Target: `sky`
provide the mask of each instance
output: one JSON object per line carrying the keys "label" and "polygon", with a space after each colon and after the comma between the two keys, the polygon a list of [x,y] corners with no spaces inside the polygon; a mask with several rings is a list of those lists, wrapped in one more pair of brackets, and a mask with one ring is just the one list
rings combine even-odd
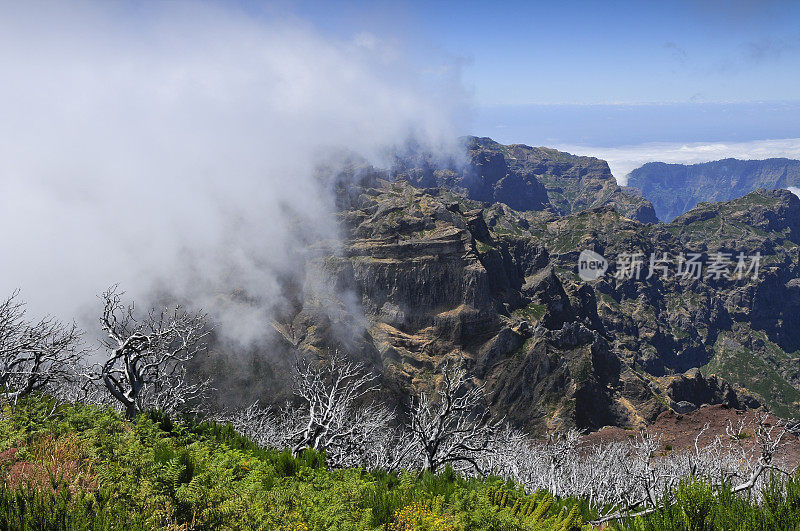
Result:
{"label": "sky", "polygon": [[349,151],[385,167],[385,152],[414,136],[424,147],[440,152],[455,148],[461,113],[457,90],[445,81],[438,92],[421,88],[430,85],[396,49],[365,37],[326,35],[312,23],[287,14],[257,16],[221,3],[0,3],[0,226],[4,227],[0,257],[0,300],[18,288],[35,315],[47,312],[78,319],[84,330],[96,330],[98,303],[96,295],[115,283],[142,307],[166,294],[209,311],[224,338],[246,345],[272,333],[266,323],[288,308],[287,286],[310,291],[323,301],[328,287],[305,269],[309,242],[335,253],[339,240],[329,180],[318,178],[321,164],[337,172]]}
{"label": "sky", "polygon": [[[780,156],[800,158],[800,3],[794,2],[427,2],[259,1],[245,0],[132,2],[3,2],[0,12],[0,225],[17,228],[5,234],[0,261],[0,294],[20,288],[33,306],[66,315],[90,315],[98,293],[117,281],[134,297],[165,291],[215,310],[217,319],[234,323],[263,322],[286,302],[281,290],[287,276],[304,275],[295,252],[308,239],[339,242],[331,217],[331,191],[322,189],[315,168],[343,150],[352,150],[376,165],[411,136],[434,151],[452,155],[459,135],[490,136],[502,142],[543,145],[606,158],[620,183],[629,170],[650,159],[677,162]],[[254,295],[240,300],[220,300],[217,295],[237,288]],[[232,337],[243,333],[231,324]]]}
{"label": "sky", "polygon": [[457,71],[471,110],[468,132],[503,142],[551,146],[599,156],[616,157],[611,170],[624,183],[625,173],[640,163],[658,159],[657,148],[662,147],[677,162],[702,162],[712,153],[725,155],[728,144],[738,145],[730,154],[744,157],[752,146],[753,157],[800,156],[800,140],[773,154],[769,140],[800,138],[800,1],[697,0],[665,2],[616,1],[516,2],[326,2],[302,2],[283,4],[332,35],[374,33],[401,44],[423,71]]}
{"label": "sky", "polygon": [[291,5],[299,15],[307,17],[325,31],[340,34],[375,31],[384,38],[402,39],[421,56],[431,59],[456,58],[463,66],[465,83],[471,87],[476,105],[574,104],[715,103],[798,100],[800,84],[800,3],[785,1],[706,0],[659,2],[624,1],[492,2],[465,1],[338,3],[299,2]]}

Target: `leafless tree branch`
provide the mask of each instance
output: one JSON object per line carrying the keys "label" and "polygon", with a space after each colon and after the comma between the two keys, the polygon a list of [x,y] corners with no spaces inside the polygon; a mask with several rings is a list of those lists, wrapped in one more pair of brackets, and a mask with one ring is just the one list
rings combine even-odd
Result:
{"label": "leafless tree branch", "polygon": [[51,390],[74,379],[77,368],[84,354],[81,348],[81,332],[74,323],[66,324],[48,316],[36,321],[27,320],[25,303],[19,300],[19,292],[15,291],[6,299],[0,303],[0,389],[7,400],[15,403],[22,397],[39,390]]}
{"label": "leafless tree branch", "polygon": [[210,332],[203,312],[188,312],[179,306],[171,310],[151,310],[140,320],[135,316],[134,305],[125,306],[122,301],[123,293],[115,285],[101,295],[104,307],[100,322],[107,337],[104,344],[110,354],[100,368],[100,377],[111,395],[123,405],[127,419],[133,419],[138,411],[147,408],[159,408],[169,412],[177,411],[187,404],[204,398],[209,388],[210,381],[190,383],[186,373],[187,365],[206,347],[205,342]]}
{"label": "leafless tree branch", "polygon": [[501,428],[501,423],[492,420],[489,411],[480,408],[483,399],[484,385],[474,386],[467,376],[466,371],[448,361],[442,366],[441,379],[436,395],[430,396],[422,391],[412,403],[409,426],[415,442],[421,449],[424,461],[423,468],[435,473],[442,465],[450,464],[455,467],[465,464],[479,473],[484,474],[479,460],[490,451],[493,439]]}

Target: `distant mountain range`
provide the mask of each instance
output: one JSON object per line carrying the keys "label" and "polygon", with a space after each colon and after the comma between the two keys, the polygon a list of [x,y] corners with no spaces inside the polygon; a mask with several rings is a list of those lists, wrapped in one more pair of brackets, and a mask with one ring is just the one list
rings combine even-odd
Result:
{"label": "distant mountain range", "polygon": [[[800,417],[800,199],[786,190],[758,190],[725,202],[699,205],[670,223],[658,223],[651,202],[618,186],[604,161],[543,148],[500,144],[487,138],[468,137],[462,160],[441,161],[432,155],[411,150],[397,156],[392,168],[377,168],[355,160],[336,180],[337,205],[343,240],[341,248],[316,247],[318,254],[306,265],[307,286],[285,286],[292,302],[273,324],[282,339],[275,349],[276,358],[291,360],[291,352],[346,352],[371,365],[383,378],[386,401],[402,410],[411,390],[432,389],[436,369],[447,359],[462,360],[476,381],[486,384],[488,408],[531,433],[571,426],[592,430],[608,425],[633,428],[646,426],[667,410],[682,414],[704,404],[722,404],[735,408],[765,405],[781,417]],[[738,253],[762,256],[759,277],[724,278],[676,276],[674,261],[685,253],[697,253],[707,265],[718,252],[734,260]],[[792,161],[761,161],[767,169],[757,173],[770,188],[783,188],[797,181],[787,178]],[[584,280],[579,269],[582,250],[606,257],[609,272],[595,280]],[[644,258],[640,280],[619,275],[623,257],[638,251]],[[672,258],[671,275],[648,275],[648,259],[665,254]],[[244,385],[249,389],[281,387],[280,370],[272,367],[260,386]],[[719,192],[729,197],[757,184],[731,178],[737,187]],[[707,196],[696,191],[668,216]],[[311,290],[324,278],[326,290]],[[642,171],[632,181],[645,183]],[[671,180],[663,177],[663,195]]]}
{"label": "distant mountain range", "polygon": [[628,193],[639,193],[653,204],[657,216],[660,220],[668,222],[687,212],[702,202],[714,202],[731,200],[745,195],[758,189],[786,189],[792,187],[800,187],[800,161],[782,158],[774,158],[762,160],[749,160],[727,159],[711,162],[690,165],[656,162],[648,163],[632,171],[628,177]]}

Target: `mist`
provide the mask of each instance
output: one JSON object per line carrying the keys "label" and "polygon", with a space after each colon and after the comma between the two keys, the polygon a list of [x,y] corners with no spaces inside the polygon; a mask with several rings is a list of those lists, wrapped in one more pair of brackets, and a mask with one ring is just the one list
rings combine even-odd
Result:
{"label": "mist", "polygon": [[788,138],[784,139],[772,139],[743,142],[715,142],[675,143],[661,142],[615,147],[595,147],[571,145],[559,145],[554,147],[574,154],[593,156],[606,160],[618,184],[627,185],[628,173],[646,163],[658,161],[668,163],[690,164],[714,161],[726,158],[734,158],[748,160],[755,160],[771,158],[782,158],[800,159],[800,138]]}
{"label": "mist", "polygon": [[250,343],[267,332],[269,318],[285,304],[280,285],[302,269],[303,250],[309,242],[321,242],[335,250],[339,240],[329,185],[314,172],[327,154],[345,148],[379,165],[388,150],[412,137],[430,150],[452,150],[465,112],[457,69],[443,68],[432,79],[430,65],[414,65],[394,46],[365,31],[348,40],[331,40],[292,15],[254,15],[212,4],[73,4],[26,4],[0,7],[0,64],[5,78],[0,87],[0,216],[4,231],[0,268],[0,295],[19,288],[33,313],[50,313],[92,327],[100,309],[96,295],[115,282],[140,302],[162,292],[206,309],[225,335]]}

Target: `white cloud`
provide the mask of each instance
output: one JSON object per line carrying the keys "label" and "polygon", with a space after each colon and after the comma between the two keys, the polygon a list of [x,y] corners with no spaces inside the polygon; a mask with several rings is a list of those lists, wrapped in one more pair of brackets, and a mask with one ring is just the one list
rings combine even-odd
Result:
{"label": "white cloud", "polygon": [[800,188],[794,187],[788,187],[789,192],[790,191],[797,196],[800,197]]}
{"label": "white cloud", "polygon": [[256,312],[229,320],[252,328],[264,324],[271,311],[283,303],[279,279],[295,275],[301,239],[337,241],[329,193],[311,171],[321,153],[344,146],[376,160],[387,146],[403,141],[411,134],[435,147],[457,137],[452,118],[460,111],[460,99],[419,81],[416,69],[385,49],[374,35],[341,42],[326,39],[298,21],[254,18],[230,9],[201,4],[49,4],[45,7],[26,3],[0,6],[0,205],[3,244],[0,259],[0,296],[18,287],[36,312],[53,312],[69,318],[89,307],[94,321],[97,305],[95,294],[117,281],[134,296],[146,296],[155,288],[164,288],[212,307],[219,294],[242,288],[255,302],[237,310]]}
{"label": "white cloud", "polygon": [[632,170],[648,162],[661,161],[659,162],[688,164],[712,161],[727,158],[750,159],[763,159],[777,157],[800,159],[800,138],[761,140],[745,142],[689,143],[649,143],[638,145],[611,147],[598,147],[562,145],[556,147],[574,154],[595,156],[607,160],[618,183],[626,185],[628,175]]}

